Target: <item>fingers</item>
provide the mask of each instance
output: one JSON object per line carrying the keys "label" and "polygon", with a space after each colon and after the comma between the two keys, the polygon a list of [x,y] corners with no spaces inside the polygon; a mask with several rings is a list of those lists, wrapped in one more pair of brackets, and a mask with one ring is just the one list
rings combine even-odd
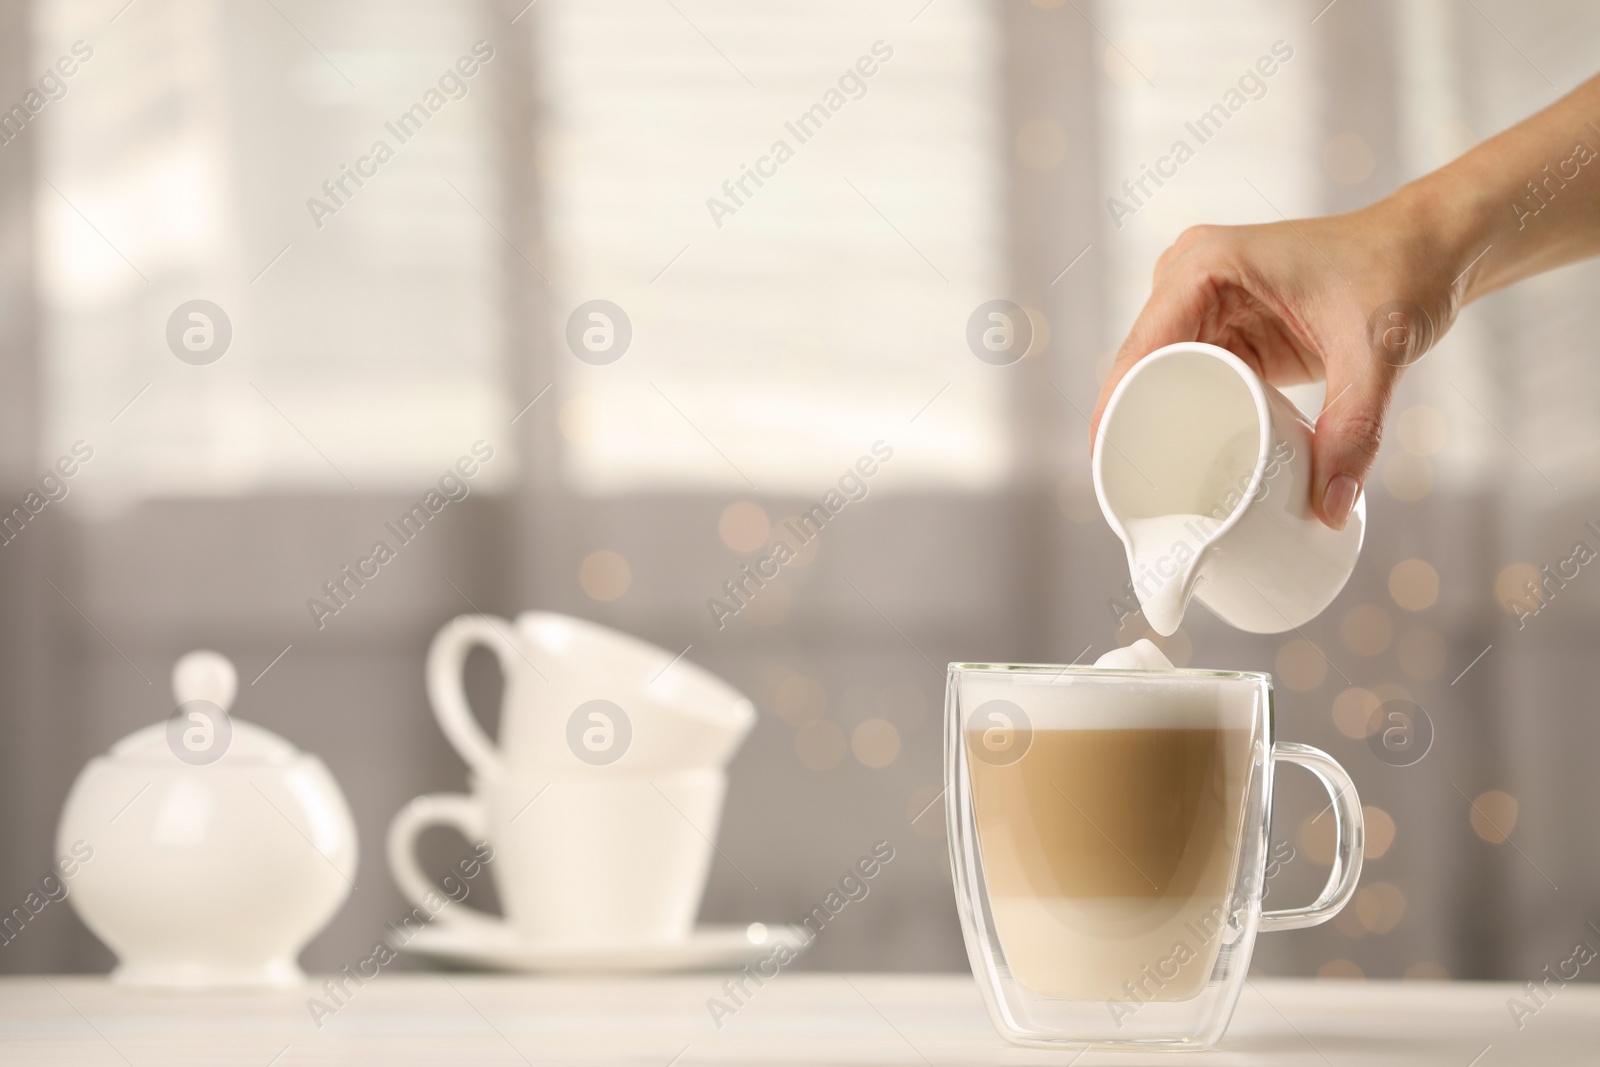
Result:
{"label": "fingers", "polygon": [[1327,400],[1317,422],[1313,440],[1312,507],[1321,520],[1333,529],[1343,529],[1367,479],[1378,453],[1388,407],[1398,378],[1398,368],[1358,350],[1352,354],[1330,357],[1326,370]]}
{"label": "fingers", "polygon": [[1402,368],[1369,349],[1365,330],[1339,339],[1333,347],[1318,345],[1334,318],[1319,297],[1333,282],[1322,263],[1306,255],[1306,239],[1297,229],[1291,234],[1274,224],[1260,227],[1196,227],[1184,232],[1160,260],[1152,294],[1117,354],[1091,419],[1091,451],[1112,392],[1125,375],[1144,357],[1167,344],[1206,338],[1218,341],[1216,321],[1226,322],[1230,338],[1243,343],[1246,358],[1264,378],[1285,383],[1316,375],[1318,362],[1327,382],[1326,402],[1313,438],[1311,504],[1320,521],[1337,530],[1345,526],[1376,460],[1389,403]]}

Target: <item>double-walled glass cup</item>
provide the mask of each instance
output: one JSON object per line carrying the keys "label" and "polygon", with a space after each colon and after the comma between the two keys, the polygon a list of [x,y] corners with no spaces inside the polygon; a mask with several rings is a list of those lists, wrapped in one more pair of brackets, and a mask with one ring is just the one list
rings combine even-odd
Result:
{"label": "double-walled glass cup", "polygon": [[[1222,1037],[1242,989],[1257,932],[1314,926],[1336,915],[1354,892],[1362,861],[1364,831],[1360,801],[1347,773],[1320,749],[1273,740],[1272,683],[1267,674],[1187,670],[1155,671],[1028,665],[950,664],[946,707],[946,803],[957,902],[972,968],[996,1026],[1006,1039],[1024,1045],[1133,1044],[1209,1047]],[[1274,763],[1294,762],[1313,772],[1330,793],[1336,828],[1335,861],[1322,895],[1307,908],[1262,912]]]}

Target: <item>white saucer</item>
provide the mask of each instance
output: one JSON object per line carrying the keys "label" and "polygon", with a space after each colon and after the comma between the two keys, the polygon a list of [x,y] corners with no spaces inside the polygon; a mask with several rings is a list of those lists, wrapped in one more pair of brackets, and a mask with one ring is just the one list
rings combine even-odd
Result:
{"label": "white saucer", "polygon": [[731,969],[769,957],[782,941],[797,955],[810,941],[807,930],[790,924],[701,925],[682,941],[658,944],[628,942],[602,946],[543,944],[522,941],[510,927],[486,922],[454,923],[436,922],[412,934],[407,940],[392,930],[387,941],[392,947],[448,966],[521,972],[630,973]]}

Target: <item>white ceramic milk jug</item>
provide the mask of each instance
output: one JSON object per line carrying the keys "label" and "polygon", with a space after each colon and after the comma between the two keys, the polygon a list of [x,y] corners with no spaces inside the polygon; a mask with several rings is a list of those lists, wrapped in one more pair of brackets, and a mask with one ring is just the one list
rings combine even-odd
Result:
{"label": "white ceramic milk jug", "polygon": [[1342,532],[1327,528],[1310,507],[1312,425],[1291,402],[1234,355],[1211,344],[1188,342],[1166,346],[1137,363],[1117,385],[1105,411],[1093,452],[1093,482],[1105,517],[1126,548],[1134,591],[1152,628],[1162,636],[1175,633],[1191,595],[1235,628],[1254,633],[1280,633],[1308,623],[1335,598],[1352,572],[1364,537],[1365,501],[1359,499]]}

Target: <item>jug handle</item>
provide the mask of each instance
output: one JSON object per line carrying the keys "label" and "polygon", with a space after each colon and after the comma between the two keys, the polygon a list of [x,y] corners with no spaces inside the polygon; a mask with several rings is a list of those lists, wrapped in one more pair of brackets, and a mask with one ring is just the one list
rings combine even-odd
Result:
{"label": "jug handle", "polygon": [[497,746],[487,735],[470,709],[461,683],[465,658],[474,646],[481,645],[495,653],[509,689],[517,659],[526,659],[509,634],[513,625],[505,619],[483,615],[464,615],[453,620],[440,630],[431,644],[426,665],[427,688],[435,716],[447,738],[470,767],[484,778],[498,777],[503,767]]}
{"label": "jug handle", "polygon": [[1260,932],[1295,930],[1317,925],[1330,919],[1342,909],[1354,893],[1362,869],[1364,854],[1364,820],[1363,811],[1354,783],[1341,765],[1320,749],[1298,743],[1278,742],[1273,747],[1272,759],[1298,764],[1316,776],[1329,793],[1335,822],[1336,841],[1334,862],[1324,889],[1316,901],[1307,907],[1263,912],[1260,918]]}

